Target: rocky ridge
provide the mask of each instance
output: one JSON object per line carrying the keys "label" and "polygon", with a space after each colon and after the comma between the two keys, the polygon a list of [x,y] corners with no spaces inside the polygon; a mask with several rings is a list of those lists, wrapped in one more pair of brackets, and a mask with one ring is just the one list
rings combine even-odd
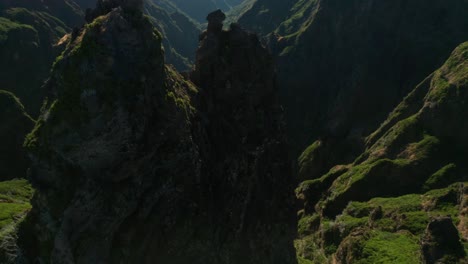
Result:
{"label": "rocky ridge", "polygon": [[[95,10],[96,18],[72,36],[64,52],[55,64],[46,86],[51,96],[36,126],[25,142],[34,162],[30,177],[37,191],[32,201],[33,208],[20,228],[18,259],[45,262],[74,263],[269,263],[296,263],[292,241],[295,230],[295,218],[292,211],[292,177],[274,79],[275,74],[271,58],[255,36],[233,25],[229,31],[209,28],[202,36],[193,78],[195,85],[164,64],[161,36],[139,10],[111,3],[114,8]],[[203,75],[210,69],[214,70],[210,76]],[[210,46],[219,53],[208,52]]]}

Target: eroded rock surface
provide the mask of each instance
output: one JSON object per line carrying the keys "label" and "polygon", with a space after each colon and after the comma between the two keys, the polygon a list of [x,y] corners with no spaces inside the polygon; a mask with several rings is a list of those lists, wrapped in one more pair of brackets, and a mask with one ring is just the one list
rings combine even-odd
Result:
{"label": "eroded rock surface", "polygon": [[[215,64],[199,59],[194,74],[198,87],[164,64],[160,35],[140,12],[118,6],[78,31],[57,63],[46,86],[53,95],[33,132],[28,137],[26,144],[35,162],[31,176],[37,192],[32,202],[33,208],[21,229],[20,244],[22,251],[20,258],[49,263],[296,263],[292,241],[296,224],[292,210],[292,176],[282,125],[280,108],[277,103],[274,69],[269,55],[254,36],[236,27],[209,38],[224,45],[215,49],[215,55],[205,50]],[[202,73],[211,66],[216,66],[209,79]],[[203,39],[198,57],[202,59],[204,43]]]}
{"label": "eroded rock surface", "polygon": [[428,225],[421,242],[421,245],[423,253],[423,263],[455,263],[459,259],[465,256],[465,253],[459,237],[458,231],[454,225],[450,217],[439,217],[431,220]]}

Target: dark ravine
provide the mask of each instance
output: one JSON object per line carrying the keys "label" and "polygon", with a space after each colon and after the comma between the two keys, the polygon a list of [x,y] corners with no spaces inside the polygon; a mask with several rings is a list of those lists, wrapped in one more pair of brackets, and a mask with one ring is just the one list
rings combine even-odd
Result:
{"label": "dark ravine", "polygon": [[43,100],[47,95],[41,87],[46,78],[55,59],[63,50],[63,46],[59,45],[61,38],[75,26],[81,26],[84,22],[84,15],[81,10],[76,4],[64,0],[52,1],[46,0],[14,1],[6,0],[0,2],[0,58],[0,84],[2,89],[13,93],[20,98],[26,109],[32,116],[37,116]]}
{"label": "dark ravine", "polygon": [[293,181],[280,108],[277,98],[274,67],[270,56],[255,36],[234,25],[226,32],[212,25],[202,36],[193,78],[194,85],[165,64],[161,47],[162,37],[138,9],[121,6],[111,10],[94,10],[99,16],[76,33],[55,65],[45,87],[53,94],[33,131],[28,136],[25,143],[33,158],[31,180],[36,190],[32,203],[33,208],[20,228],[18,260],[48,263],[296,263],[293,241],[295,234],[295,220],[293,208]]}
{"label": "dark ravine", "polygon": [[0,124],[0,138],[3,139],[0,145],[0,180],[2,181],[17,178],[26,178],[27,169],[29,164],[26,151],[21,147],[23,143],[25,135],[29,133],[34,126],[35,121],[27,114],[19,99],[9,92],[0,90],[0,120],[3,120]]}

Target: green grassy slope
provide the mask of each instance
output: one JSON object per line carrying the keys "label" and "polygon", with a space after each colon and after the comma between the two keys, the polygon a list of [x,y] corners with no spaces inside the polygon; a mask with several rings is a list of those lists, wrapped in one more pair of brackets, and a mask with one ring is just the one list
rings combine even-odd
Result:
{"label": "green grassy slope", "polygon": [[[460,237],[466,241],[466,205],[468,170],[466,163],[468,140],[468,126],[465,119],[468,113],[466,102],[468,95],[468,41],[457,47],[442,67],[433,73],[412,92],[403,101],[389,116],[387,120],[373,134],[368,137],[366,150],[351,164],[338,166],[318,179],[303,181],[297,190],[297,196],[303,203],[303,208],[300,212],[299,231],[298,249],[301,256],[307,258],[317,255],[330,259],[338,258],[340,262],[350,258],[357,263],[414,263],[414,258],[422,254],[418,243],[431,219],[438,216],[450,215],[454,226],[458,227]],[[459,255],[446,257],[446,263],[455,263]],[[307,167],[307,159],[303,159],[301,165]],[[304,247],[303,244],[316,246]]]}
{"label": "green grassy slope", "polygon": [[29,183],[25,180],[14,179],[14,180],[0,182],[0,263],[13,263],[15,257],[19,254],[16,243],[17,237],[17,227],[20,225],[31,208],[30,199],[32,198],[34,191]]}

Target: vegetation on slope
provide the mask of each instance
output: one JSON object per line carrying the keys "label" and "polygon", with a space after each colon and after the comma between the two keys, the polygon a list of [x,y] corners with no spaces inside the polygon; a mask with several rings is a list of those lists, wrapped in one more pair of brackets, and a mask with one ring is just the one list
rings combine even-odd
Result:
{"label": "vegetation on slope", "polygon": [[13,180],[0,182],[0,263],[12,263],[18,254],[18,249],[16,244],[17,236],[17,229],[19,225],[24,219],[31,208],[30,200],[34,193],[33,189],[26,179],[17,179]]}
{"label": "vegetation on slope", "polygon": [[345,2],[338,0],[263,1],[258,0],[238,20],[243,26],[263,34],[271,50],[277,57],[282,102],[285,108],[290,137],[298,154],[316,140],[321,140],[323,145],[321,157],[338,152],[343,144],[348,150],[330,157],[329,163],[318,160],[314,167],[323,168],[322,174],[329,170],[334,164],[352,162],[364,147],[362,139],[377,129],[386,116],[419,82],[442,64],[448,57],[453,49],[468,38],[468,23],[465,18],[468,7],[467,1],[455,0],[448,2],[432,1],[394,1],[390,0],[365,2],[352,0]]}
{"label": "vegetation on slope", "polygon": [[[466,138],[468,128],[464,119],[468,114],[468,109],[465,102],[468,97],[468,41],[457,47],[445,64],[417,87],[389,116],[379,129],[367,138],[367,149],[353,163],[346,166],[338,166],[320,178],[303,182],[297,190],[298,198],[304,203],[299,224],[299,245],[316,245],[312,247],[298,246],[299,254],[307,259],[317,255],[343,263],[374,263],[378,260],[384,263],[413,263],[419,259],[432,257],[435,249],[427,250],[427,245],[420,244],[421,239],[439,239],[427,233],[436,232],[429,228],[429,223],[438,217],[450,215],[452,225],[457,227],[459,234],[455,237],[446,238],[461,246],[463,238],[466,251],[466,203],[468,172],[465,160],[468,143]],[[456,263],[458,259],[465,256],[464,251],[455,251],[435,254],[447,263]],[[307,161],[303,157],[301,166],[307,168]]]}
{"label": "vegetation on slope", "polygon": [[[70,27],[83,22],[82,14],[72,12],[79,12],[76,7],[63,1],[58,1],[54,3],[34,1],[8,1],[0,3],[0,58],[0,78],[2,82],[2,89],[12,92],[19,97],[30,114],[37,116],[42,105],[43,99],[47,96],[47,92],[41,88],[57,55],[61,52],[62,47],[57,44],[64,35],[71,30]],[[59,20],[58,16],[66,20]]]}

